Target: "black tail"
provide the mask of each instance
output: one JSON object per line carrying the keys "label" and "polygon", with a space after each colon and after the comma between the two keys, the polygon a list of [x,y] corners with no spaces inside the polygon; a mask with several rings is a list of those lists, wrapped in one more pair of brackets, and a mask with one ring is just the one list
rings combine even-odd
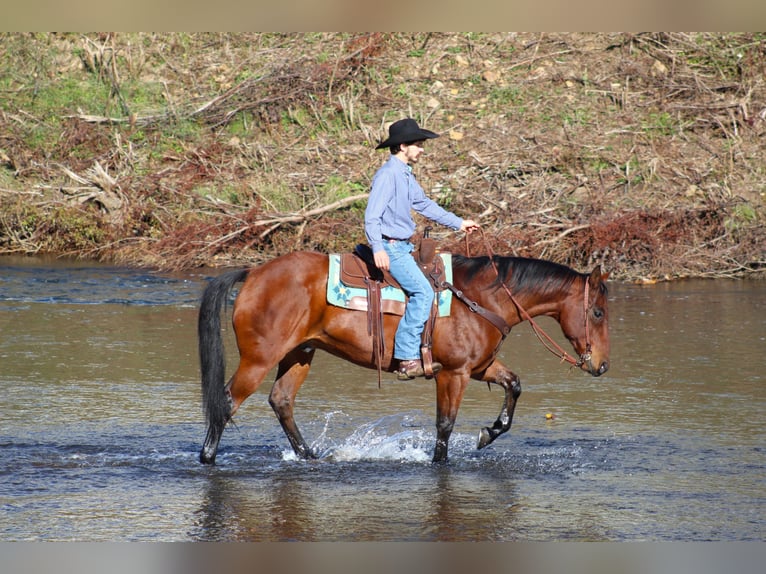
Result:
{"label": "black tail", "polygon": [[231,415],[229,400],[225,392],[225,360],[223,340],[221,334],[221,314],[223,305],[234,285],[245,280],[249,270],[238,270],[228,272],[210,281],[204,291],[201,301],[198,319],[198,346],[200,363],[203,407],[210,430],[219,437]]}

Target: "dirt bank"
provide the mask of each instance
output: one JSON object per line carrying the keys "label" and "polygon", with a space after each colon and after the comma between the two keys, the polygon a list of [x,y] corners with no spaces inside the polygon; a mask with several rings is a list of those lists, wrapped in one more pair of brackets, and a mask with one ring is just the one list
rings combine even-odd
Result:
{"label": "dirt bank", "polygon": [[[625,33],[605,34],[11,34],[5,33],[0,46],[0,253],[57,253],[134,265],[174,268],[252,264],[295,249],[344,250],[363,240],[362,215],[370,179],[386,154],[373,150],[390,121],[409,115],[443,136],[431,143],[416,173],[430,196],[457,213],[479,219],[494,252],[547,258],[585,270],[600,262],[618,280],[652,281],[691,276],[763,276],[766,260],[765,200],[766,196],[766,34]],[[436,229],[445,249],[463,251],[466,245],[452,232]],[[469,249],[482,253],[487,247],[476,239]]]}

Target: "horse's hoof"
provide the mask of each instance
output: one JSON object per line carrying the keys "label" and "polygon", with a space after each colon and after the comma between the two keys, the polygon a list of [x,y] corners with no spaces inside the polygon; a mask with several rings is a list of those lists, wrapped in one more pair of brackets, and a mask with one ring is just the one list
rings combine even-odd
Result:
{"label": "horse's hoof", "polygon": [[485,447],[491,443],[493,439],[492,438],[488,428],[485,427],[480,430],[478,439],[477,444],[477,449],[481,449]]}
{"label": "horse's hoof", "polygon": [[201,464],[210,465],[215,465],[216,453],[211,454],[205,449],[200,451],[199,460]]}

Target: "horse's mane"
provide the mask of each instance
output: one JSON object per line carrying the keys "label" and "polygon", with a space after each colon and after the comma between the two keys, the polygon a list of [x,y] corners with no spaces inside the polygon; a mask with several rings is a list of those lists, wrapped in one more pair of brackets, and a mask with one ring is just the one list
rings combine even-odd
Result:
{"label": "horse's mane", "polygon": [[[568,289],[575,279],[582,276],[582,274],[564,265],[547,260],[493,255],[492,260],[488,256],[469,257],[455,254],[453,258],[453,267],[464,271],[466,284],[488,270],[495,279],[489,287],[499,288],[504,282],[514,293],[523,293],[524,291],[555,292]],[[497,275],[493,269],[491,261],[493,261],[497,269]]]}

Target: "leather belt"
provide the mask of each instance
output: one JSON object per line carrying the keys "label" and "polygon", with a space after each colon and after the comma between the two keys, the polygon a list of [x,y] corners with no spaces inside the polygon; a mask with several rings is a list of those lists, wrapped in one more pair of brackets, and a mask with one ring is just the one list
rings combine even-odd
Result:
{"label": "leather belt", "polygon": [[382,235],[382,239],[385,241],[390,242],[392,242],[409,241],[409,237],[408,239],[400,239],[394,238],[384,235]]}

